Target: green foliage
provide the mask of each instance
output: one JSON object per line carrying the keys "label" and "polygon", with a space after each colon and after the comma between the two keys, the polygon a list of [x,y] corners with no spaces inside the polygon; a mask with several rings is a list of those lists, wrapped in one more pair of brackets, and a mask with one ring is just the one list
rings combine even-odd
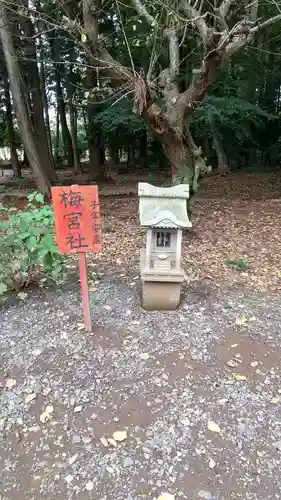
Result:
{"label": "green foliage", "polygon": [[210,96],[197,111],[195,119],[196,121],[196,126],[201,133],[206,132],[206,128],[209,128],[208,120],[211,115],[214,118],[219,132],[224,132],[224,135],[231,131],[232,139],[239,141],[240,143],[247,140],[253,140],[253,132],[255,128],[263,129],[269,121],[275,120],[277,117],[261,109],[258,105],[254,105],[247,101],[233,97],[221,97]]}
{"label": "green foliage", "polygon": [[235,269],[239,271],[243,271],[248,270],[250,266],[249,263],[241,259],[236,259],[238,260],[227,260],[225,263],[230,266],[234,267]]}
{"label": "green foliage", "polygon": [[129,144],[138,139],[140,134],[145,130],[146,126],[145,122],[135,114],[132,112],[132,103],[128,100],[123,100],[116,104],[112,101],[111,105],[107,107],[96,115],[95,121],[100,127],[102,134],[107,139],[108,145],[121,147],[124,145]]}
{"label": "green foliage", "polygon": [[[253,105],[250,101],[234,96],[218,97],[211,94],[197,110],[193,118],[192,125],[196,137],[204,146],[207,137],[211,145],[213,140],[210,125],[210,119],[215,126],[217,135],[223,146],[228,157],[232,158],[232,166],[236,165],[239,166],[250,151],[261,147],[261,140],[266,130],[275,128],[281,120],[277,115],[268,112],[261,108],[257,103]],[[238,93],[234,85],[229,90],[229,92]]]}
{"label": "green foliage", "polygon": [[40,279],[44,282],[49,278],[57,282],[61,281],[65,271],[65,259],[59,252],[54,239],[54,216],[52,207],[48,205],[44,205],[44,198],[42,194],[36,192],[29,195],[27,209],[18,213],[16,208],[6,208],[2,207],[0,213],[4,217],[0,221],[1,244],[0,247],[0,296],[11,290],[18,290],[27,285],[32,281]]}

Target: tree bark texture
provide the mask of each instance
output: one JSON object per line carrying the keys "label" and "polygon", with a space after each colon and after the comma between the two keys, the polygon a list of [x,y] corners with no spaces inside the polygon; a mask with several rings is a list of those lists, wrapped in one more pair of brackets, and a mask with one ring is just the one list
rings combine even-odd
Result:
{"label": "tree bark texture", "polygon": [[11,164],[17,178],[21,178],[21,168],[20,163],[18,157],[16,146],[16,140],[14,128],[13,123],[12,108],[10,96],[10,88],[6,72],[5,69],[3,73],[4,87],[5,98],[6,110],[6,115],[8,135],[9,146],[10,148]]}
{"label": "tree bark texture", "polygon": [[49,43],[50,45],[52,58],[54,62],[54,77],[56,85],[56,91],[57,107],[59,115],[59,119],[61,128],[62,139],[64,148],[64,161],[66,161],[68,166],[71,167],[74,165],[74,156],[73,152],[71,135],[68,126],[66,116],[66,109],[64,97],[62,89],[61,79],[65,72],[64,64],[60,64],[60,54],[61,44],[60,40],[59,35],[54,29],[49,38]]}
{"label": "tree bark texture", "polygon": [[[29,17],[22,17],[21,22],[26,37],[25,54],[27,59],[26,63],[27,69],[27,76],[28,90],[30,94],[32,106],[34,129],[36,140],[38,144],[38,150],[40,157],[51,183],[55,183],[57,179],[54,162],[46,128],[44,116],[44,111],[42,99],[42,91],[40,79],[37,62],[37,55],[34,35],[35,35],[34,25]],[[24,5],[28,8],[28,4],[27,0],[22,0]]]}
{"label": "tree bark texture", "polygon": [[34,133],[27,104],[25,97],[17,58],[14,49],[12,36],[9,30],[9,21],[3,4],[0,4],[0,36],[8,74],[10,83],[15,111],[21,135],[28,158],[31,167],[34,173],[38,188],[48,197],[50,197],[50,191],[51,183],[47,172],[41,162],[41,157],[38,150],[38,144],[34,137]]}
{"label": "tree bark texture", "polygon": [[218,132],[216,126],[215,120],[213,116],[209,116],[209,120],[210,128],[212,136],[214,149],[215,149],[217,157],[217,167],[219,172],[222,173],[227,173],[230,171],[228,163],[227,155],[226,154],[222,143]]}
{"label": "tree bark texture", "polygon": [[[97,104],[93,103],[89,101],[87,106],[88,122],[88,131],[87,135],[88,139],[89,157],[89,172],[91,181],[106,180],[105,168],[101,160],[101,136],[99,128],[95,121],[95,117],[97,110]],[[96,87],[97,82],[96,71],[95,69],[88,66],[87,71],[87,84],[88,88]]]}
{"label": "tree bark texture", "polygon": [[70,68],[68,77],[67,88],[68,102],[69,106],[70,128],[71,140],[72,144],[72,148],[74,160],[74,168],[76,173],[81,172],[81,168],[80,157],[78,149],[77,138],[77,117],[76,110],[74,105],[75,87],[75,76],[73,72],[73,64],[75,57],[74,44],[70,50]]}

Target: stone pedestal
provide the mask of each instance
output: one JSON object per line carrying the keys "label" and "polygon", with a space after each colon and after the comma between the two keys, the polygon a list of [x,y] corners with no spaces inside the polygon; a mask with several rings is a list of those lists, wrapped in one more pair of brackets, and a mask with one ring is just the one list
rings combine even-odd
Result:
{"label": "stone pedestal", "polygon": [[139,209],[141,226],[146,228],[146,248],[141,249],[140,262],[142,293],[142,306],[148,310],[172,310],[178,307],[180,301],[181,285],[184,279],[184,274],[180,264],[181,256],[182,230],[191,227],[186,208],[186,201],[189,196],[189,185],[184,185],[167,188],[158,188],[145,183],[139,183],[139,192],[140,202]]}
{"label": "stone pedestal", "polygon": [[142,307],[147,310],[153,311],[154,310],[173,310],[177,308],[180,302],[181,284],[180,282],[150,281],[142,281]]}

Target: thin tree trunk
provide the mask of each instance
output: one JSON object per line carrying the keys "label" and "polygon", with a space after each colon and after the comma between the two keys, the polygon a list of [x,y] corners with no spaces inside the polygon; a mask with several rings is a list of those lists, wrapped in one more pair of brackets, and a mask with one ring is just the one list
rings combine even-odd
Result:
{"label": "thin tree trunk", "polygon": [[77,124],[76,111],[73,104],[73,97],[69,98],[69,104],[70,124],[71,136],[73,153],[74,155],[74,164],[75,172],[77,173],[81,172],[80,156],[79,155],[77,143]]}
{"label": "thin tree trunk", "polygon": [[87,115],[84,105],[82,109],[83,117],[83,121],[86,137],[88,136],[88,130]]}
{"label": "thin tree trunk", "polygon": [[60,154],[60,125],[59,108],[59,104],[57,101],[56,123],[56,131],[55,150],[55,160],[57,165],[59,165],[61,161]]}
{"label": "thin tree trunk", "polygon": [[61,83],[61,79],[64,74],[65,69],[63,64],[60,64],[60,56],[61,44],[60,40],[59,35],[54,29],[49,38],[49,43],[50,45],[52,58],[54,62],[54,76],[56,87],[56,97],[59,115],[63,145],[64,147],[64,159],[71,168],[74,164],[74,157],[73,153],[71,136],[69,130],[66,117],[66,108]]}
{"label": "thin tree trunk", "polygon": [[17,58],[15,52],[12,37],[9,28],[9,21],[2,3],[0,6],[0,36],[9,79],[17,118],[22,139],[29,161],[31,167],[35,175],[36,181],[39,188],[47,197],[50,197],[50,191],[51,183],[48,174],[41,163],[40,155],[38,151],[38,147],[35,141],[32,124],[30,118],[26,100],[25,100],[23,87]]}
{"label": "thin tree trunk", "polygon": [[[92,102],[88,102],[88,137],[89,159],[89,172],[90,180],[95,181],[101,180],[105,180],[105,168],[101,163],[99,132],[95,123],[95,119],[96,107]],[[88,66],[87,71],[87,86],[91,88],[95,87],[97,82],[96,75],[96,70]]]}
{"label": "thin tree trunk", "polygon": [[11,164],[17,178],[21,178],[21,168],[17,153],[15,133],[13,123],[12,108],[10,96],[10,89],[8,80],[5,69],[3,72],[4,89],[6,106],[6,115],[8,135],[9,146],[10,148]]}
{"label": "thin tree trunk", "polygon": [[22,165],[26,168],[30,168],[30,166],[28,158],[26,151],[26,149],[24,149],[23,160]]}
{"label": "thin tree trunk", "polygon": [[74,62],[75,58],[75,50],[73,44],[70,50],[70,70],[67,85],[67,90],[69,105],[70,127],[73,154],[74,158],[74,167],[76,173],[81,172],[81,168],[80,159],[77,142],[77,119],[76,110],[74,106],[73,100],[74,92],[75,94],[74,80],[73,67],[72,63]]}
{"label": "thin tree trunk", "polygon": [[224,149],[218,133],[216,127],[215,121],[213,116],[210,115],[208,119],[212,136],[214,148],[216,152],[217,158],[217,163],[218,169],[220,173],[228,173],[230,170],[228,164],[227,156]]}
{"label": "thin tree trunk", "polygon": [[[50,127],[49,110],[48,101],[47,97],[46,88],[46,84],[45,71],[43,59],[44,55],[44,50],[42,46],[42,42],[41,42],[40,55],[41,60],[40,65],[40,79],[42,92],[42,96],[44,112],[46,129],[48,144],[49,149],[52,153],[51,129]],[[40,39],[41,41],[41,36]]]}
{"label": "thin tree trunk", "polygon": [[64,148],[64,158],[67,162],[68,166],[71,167],[74,165],[74,156],[73,152],[71,136],[68,126],[66,116],[66,108],[60,80],[60,76],[61,75],[57,74],[57,83],[56,87],[57,91],[57,96],[59,113],[61,128],[62,137]]}
{"label": "thin tree trunk", "polygon": [[148,147],[147,134],[147,130],[144,130],[141,135],[139,146],[140,158],[140,164],[144,166],[147,166],[148,164]]}
{"label": "thin tree trunk", "polygon": [[105,154],[104,140],[102,134],[100,134],[99,137],[99,143],[100,157],[100,161],[101,165],[105,165],[106,161]]}
{"label": "thin tree trunk", "polygon": [[114,150],[113,157],[113,161],[115,165],[118,165],[120,162],[120,157],[118,148],[117,148],[115,149]]}

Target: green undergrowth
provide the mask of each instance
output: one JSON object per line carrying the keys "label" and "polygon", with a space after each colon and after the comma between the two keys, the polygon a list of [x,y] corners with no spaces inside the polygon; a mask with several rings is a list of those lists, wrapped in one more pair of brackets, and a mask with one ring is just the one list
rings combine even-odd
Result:
{"label": "green undergrowth", "polygon": [[28,203],[25,210],[19,211],[15,208],[8,208],[0,205],[0,232],[1,236],[0,249],[0,298],[5,298],[9,292],[14,291],[18,292],[23,288],[34,282],[43,284],[50,280],[56,283],[63,281],[66,274],[66,258],[60,254],[55,242],[54,218],[53,207],[44,204],[43,194],[35,192],[28,195]]}

